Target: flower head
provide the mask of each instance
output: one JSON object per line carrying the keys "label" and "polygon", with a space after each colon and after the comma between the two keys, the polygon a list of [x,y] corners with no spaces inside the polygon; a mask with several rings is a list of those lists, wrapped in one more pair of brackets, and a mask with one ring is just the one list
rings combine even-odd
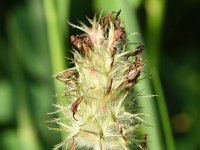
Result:
{"label": "flower head", "polygon": [[144,144],[140,137],[141,127],[143,124],[143,120],[141,117],[141,113],[134,111],[134,107],[130,108],[134,102],[129,93],[137,82],[143,67],[141,53],[144,48],[144,45],[139,45],[134,51],[126,51],[127,45],[126,33],[122,23],[118,18],[120,11],[116,13],[113,12],[105,16],[98,19],[89,20],[91,27],[88,27],[81,22],[81,26],[71,25],[85,32],[81,35],[71,36],[71,42],[77,48],[73,52],[74,57],[73,61],[75,66],[63,72],[59,73],[56,78],[65,84],[66,88],[65,96],[68,100],[69,104],[61,105],[62,104],[56,105],[57,109],[63,114],[63,118],[56,119],[56,120],[63,132],[66,132],[66,136],[63,142],[55,146],[55,149],[62,147],[73,150],[77,147],[82,147],[91,148],[97,150],[104,150],[108,149],[115,150],[126,150],[130,149],[130,146],[137,147],[143,147],[140,145]]}

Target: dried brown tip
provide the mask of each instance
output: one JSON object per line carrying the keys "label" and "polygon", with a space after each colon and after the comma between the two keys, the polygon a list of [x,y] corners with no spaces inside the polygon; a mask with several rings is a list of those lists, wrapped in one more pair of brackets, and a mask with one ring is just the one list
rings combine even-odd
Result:
{"label": "dried brown tip", "polygon": [[71,110],[73,114],[73,118],[77,121],[79,121],[75,118],[75,114],[77,111],[77,109],[83,99],[82,95],[81,97],[79,97],[76,101],[72,103],[70,110]]}
{"label": "dried brown tip", "polygon": [[113,79],[111,79],[108,86],[106,90],[106,95],[108,95],[110,93],[112,86]]}
{"label": "dried brown tip", "polygon": [[143,43],[142,45],[137,46],[133,51],[129,53],[127,57],[133,56],[137,56],[137,55],[141,54],[144,48],[144,47]]}
{"label": "dried brown tip", "polygon": [[141,147],[144,149],[142,150],[147,150],[147,134],[145,134],[144,137],[143,142],[142,140]]}
{"label": "dried brown tip", "polygon": [[123,127],[118,118],[115,118],[115,123],[117,124],[118,128],[118,130],[122,136],[122,137],[125,141],[127,144],[127,140],[123,134]]}
{"label": "dried brown tip", "polygon": [[72,35],[71,38],[71,43],[76,46],[79,50],[82,50],[80,51],[84,54],[88,52],[92,47],[92,43],[90,37],[82,34],[83,35],[77,35],[76,37]]}
{"label": "dried brown tip", "polygon": [[62,79],[67,78],[73,74],[74,72],[74,70],[67,70],[63,72],[58,74],[56,77],[58,79]]}
{"label": "dried brown tip", "polygon": [[104,23],[103,21],[104,26],[102,27],[105,27],[111,19],[113,13],[111,13],[107,14],[104,18]]}
{"label": "dried brown tip", "polygon": [[132,63],[129,67],[128,72],[126,78],[126,85],[127,89],[130,89],[137,81],[137,79],[139,76],[143,67],[143,65],[141,63],[142,57],[140,56],[138,56],[136,62]]}
{"label": "dried brown tip", "polygon": [[121,8],[118,12],[114,12],[113,10],[113,13],[117,13],[116,16],[115,20],[118,19],[118,15],[119,16],[121,12]]}
{"label": "dried brown tip", "polygon": [[[120,41],[124,42],[126,41],[126,37],[125,30],[122,25],[118,18],[119,14],[120,16],[121,10],[117,11],[119,12],[115,12],[110,13],[103,18],[103,25],[102,23],[104,33],[104,37],[107,39],[109,35],[109,31],[110,25],[109,27],[109,22],[112,22],[114,25],[114,35],[112,43],[113,43],[112,47],[110,47],[110,52],[112,57],[117,53],[117,49],[120,49],[118,43],[122,42]],[[116,13],[116,15],[115,19],[112,19],[112,17],[113,13]]]}
{"label": "dried brown tip", "polygon": [[73,138],[72,144],[71,142],[69,150],[75,150],[75,143]]}

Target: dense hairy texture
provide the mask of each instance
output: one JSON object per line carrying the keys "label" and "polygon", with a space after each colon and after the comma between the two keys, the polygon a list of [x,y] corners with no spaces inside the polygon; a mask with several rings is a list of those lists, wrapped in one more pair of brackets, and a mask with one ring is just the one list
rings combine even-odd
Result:
{"label": "dense hairy texture", "polygon": [[126,51],[127,40],[125,30],[121,22],[118,18],[120,12],[113,12],[103,17],[95,18],[89,21],[92,27],[88,27],[81,23],[81,26],[72,25],[72,26],[81,30],[85,33],[75,36],[71,36],[71,41],[77,49],[73,51],[74,57],[73,61],[76,66],[60,73],[55,77],[66,85],[65,97],[72,103],[64,105],[56,105],[58,112],[62,112],[63,118],[56,119],[55,122],[59,124],[62,131],[67,133],[63,142],[55,146],[55,149],[63,148],[73,150],[77,147],[83,147],[98,150],[124,150],[141,148],[146,149],[146,145],[144,136],[140,136],[141,128],[143,124],[142,114],[136,111],[132,108],[133,100],[129,94],[136,83],[143,67],[141,53],[145,46],[139,45],[134,51]]}

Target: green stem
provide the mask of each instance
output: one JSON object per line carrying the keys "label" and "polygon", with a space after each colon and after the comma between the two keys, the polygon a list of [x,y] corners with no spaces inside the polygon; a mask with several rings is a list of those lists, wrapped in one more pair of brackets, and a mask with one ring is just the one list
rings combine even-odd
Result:
{"label": "green stem", "polygon": [[[69,1],[70,0],[66,0],[68,1],[68,3],[64,3],[61,6],[61,1],[57,2],[58,12],[56,10],[56,4],[54,0],[43,0],[43,4],[45,13],[45,17],[46,21],[48,38],[49,43],[50,57],[52,65],[52,70],[53,74],[63,71],[65,68],[66,70],[66,63],[64,62],[64,58],[68,56],[64,55],[64,38],[63,31],[65,31],[68,29],[64,29],[64,26],[58,24],[63,23],[64,22],[60,19],[67,20],[67,18],[63,18],[62,19],[61,14],[63,17],[67,17],[68,16],[63,14],[67,13]],[[54,79],[55,93],[59,95],[59,91],[63,91],[61,88],[61,87],[57,81],[55,80]],[[64,136],[65,133],[61,133],[62,137],[64,138],[65,134]],[[59,114],[59,116],[62,116],[62,114]],[[67,34],[66,31],[65,34]]]}
{"label": "green stem", "polygon": [[52,65],[52,69],[54,74],[59,72],[65,69],[64,57],[66,57],[62,54],[64,54],[64,47],[62,43],[62,39],[60,35],[59,27],[58,23],[58,19],[54,2],[53,0],[43,0],[44,4],[45,17],[46,19],[47,31],[49,44],[50,54]]}
{"label": "green stem", "polygon": [[169,119],[167,108],[164,95],[162,88],[162,86],[160,80],[159,74],[157,68],[155,68],[151,67],[152,73],[153,78],[152,79],[154,88],[156,93],[158,93],[159,96],[157,97],[158,109],[160,113],[160,116],[163,129],[165,142],[166,146],[166,149],[169,150],[175,150],[175,147],[172,133]]}
{"label": "green stem", "polygon": [[[69,30],[68,26],[70,25],[67,24],[67,20],[69,17],[70,9],[70,5],[71,1],[69,0],[57,0],[56,2],[57,6],[58,22],[60,23],[58,23],[60,31],[60,34],[64,41],[66,39],[65,37],[69,34],[67,34],[68,32],[68,28]],[[64,44],[66,43],[65,41]]]}
{"label": "green stem", "polygon": [[153,84],[156,94],[160,95],[157,98],[158,108],[163,129],[164,134],[164,138],[167,150],[175,150],[175,146],[171,129],[168,113],[164,95],[162,87],[160,80],[158,69],[159,65],[160,53],[161,48],[160,46],[162,34],[162,29],[164,21],[165,10],[166,2],[165,0],[147,0],[146,2],[147,22],[147,36],[146,40],[147,42],[148,52],[150,59],[149,60],[151,67]]}

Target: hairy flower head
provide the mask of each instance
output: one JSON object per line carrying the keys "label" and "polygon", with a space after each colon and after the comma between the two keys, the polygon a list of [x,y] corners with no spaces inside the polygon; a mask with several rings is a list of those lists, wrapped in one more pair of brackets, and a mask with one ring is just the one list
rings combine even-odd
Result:
{"label": "hairy flower head", "polygon": [[95,18],[92,20],[88,19],[92,27],[88,27],[81,22],[81,26],[71,25],[85,32],[81,35],[71,36],[71,42],[77,48],[73,52],[74,57],[73,62],[75,66],[56,75],[56,78],[62,82],[66,88],[65,96],[69,103],[64,105],[59,104],[55,106],[64,116],[55,120],[56,123],[60,125],[62,132],[66,132],[66,135],[64,139],[60,144],[56,145],[55,149],[63,148],[73,150],[77,147],[83,147],[98,150],[125,150],[137,148],[144,148],[145,150],[144,136],[140,137],[141,127],[145,121],[141,118],[142,114],[136,111],[133,106],[133,99],[130,94],[139,77],[143,67],[141,53],[144,48],[144,45],[139,45],[132,51],[127,51],[127,42],[125,30],[121,22],[118,18],[120,11],[116,13],[112,12],[104,17]]}

